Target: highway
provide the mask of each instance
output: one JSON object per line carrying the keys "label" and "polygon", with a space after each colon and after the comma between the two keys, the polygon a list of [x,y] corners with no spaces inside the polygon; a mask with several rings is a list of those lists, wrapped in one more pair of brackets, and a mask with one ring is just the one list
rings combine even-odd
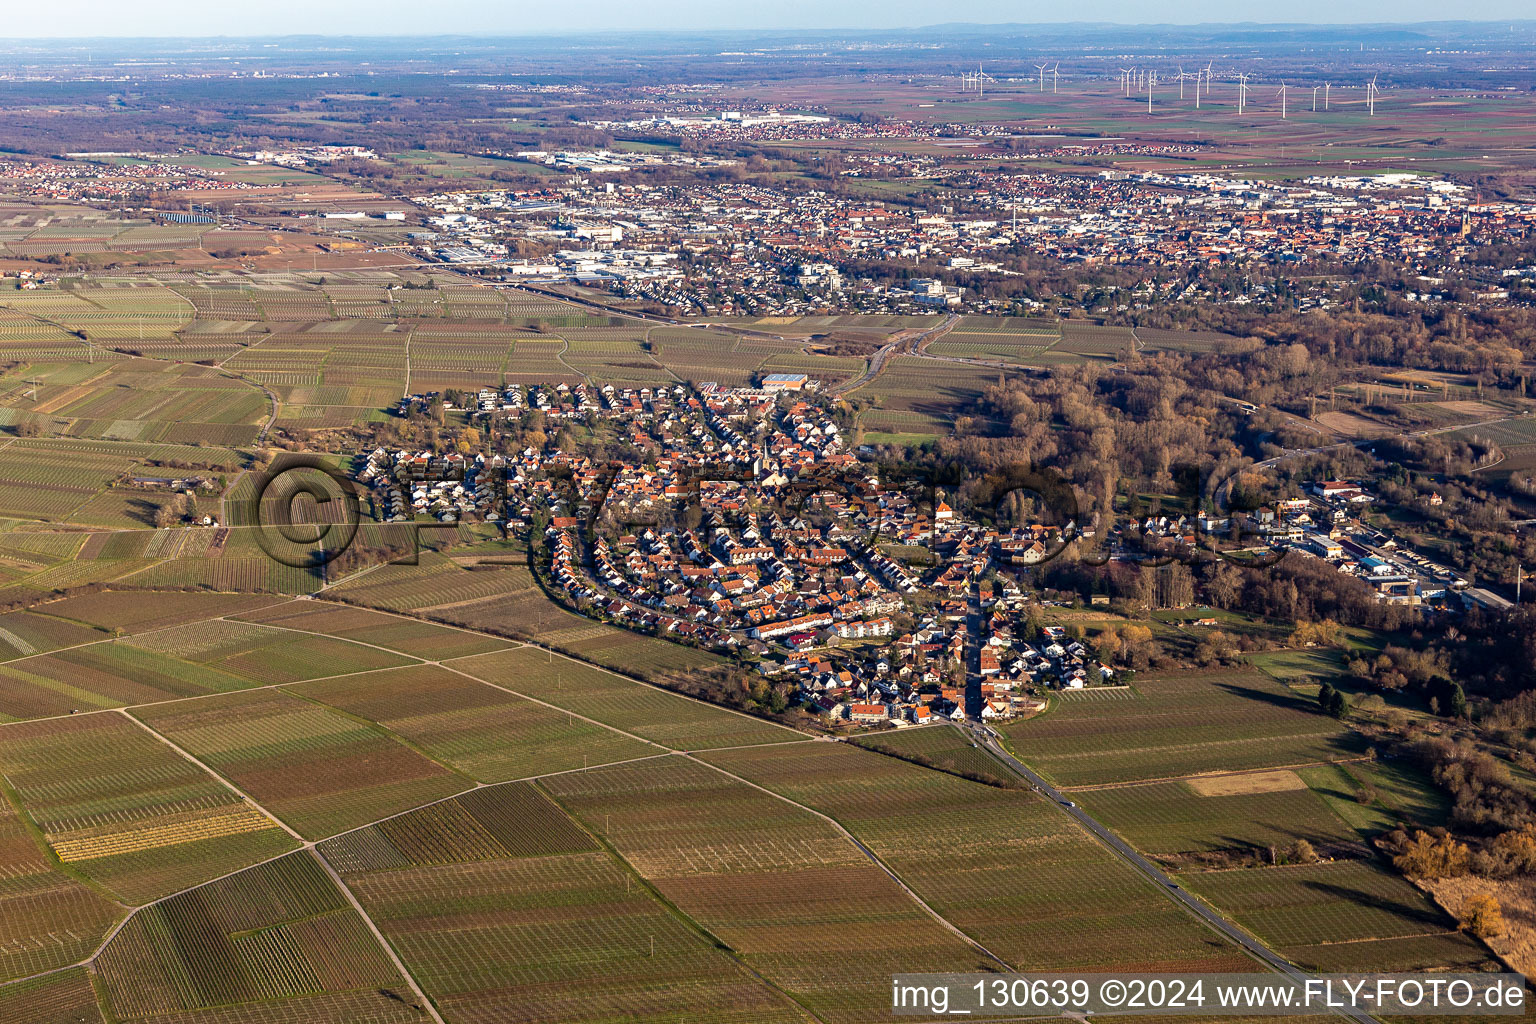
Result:
{"label": "highway", "polygon": [[[1292,977],[1305,978],[1307,974],[1185,890],[1169,876],[1143,857],[1115,834],[1007,751],[998,740],[994,731],[980,722],[968,721],[966,726],[977,741],[1047,798],[1052,800],[1097,839],[1159,887],[1165,895],[1271,968]],[[1364,1011],[1348,1009],[1339,1011],[1340,1015],[1364,1024],[1377,1024],[1377,1019]]]}

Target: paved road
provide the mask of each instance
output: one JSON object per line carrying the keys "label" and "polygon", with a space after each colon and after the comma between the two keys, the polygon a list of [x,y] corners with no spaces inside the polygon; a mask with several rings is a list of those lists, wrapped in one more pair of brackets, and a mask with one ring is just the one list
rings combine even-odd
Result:
{"label": "paved road", "polygon": [[973,584],[967,596],[966,627],[967,631],[965,652],[966,664],[966,679],[964,711],[968,719],[980,720],[983,703],[981,685],[983,680],[980,670],[980,654],[986,640],[979,597]]}
{"label": "paved road", "polygon": [[[971,722],[966,725],[976,740],[1045,796],[1054,801],[1102,843],[1159,886],[1166,895],[1271,968],[1292,977],[1304,978],[1307,974],[1229,921],[1204,902],[1191,895],[1165,873],[1143,857],[1116,835],[1003,748],[992,731],[980,723]],[[1340,1015],[1364,1024],[1376,1024],[1376,1018],[1366,1012],[1352,1009],[1339,1011]]]}
{"label": "paved road", "polygon": [[873,355],[863,373],[832,391],[834,395],[846,394],[868,383],[877,377],[882,370],[885,362],[892,355],[903,353],[916,353],[923,344],[950,331],[960,320],[960,315],[952,313],[947,315],[942,323],[913,337],[899,339],[879,348]]}

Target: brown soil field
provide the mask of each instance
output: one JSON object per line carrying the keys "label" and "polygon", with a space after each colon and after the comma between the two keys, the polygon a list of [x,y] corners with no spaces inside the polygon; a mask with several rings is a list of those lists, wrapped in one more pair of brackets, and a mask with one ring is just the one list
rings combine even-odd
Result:
{"label": "brown soil field", "polygon": [[1291,770],[1263,772],[1188,779],[1186,784],[1200,796],[1211,797],[1259,794],[1307,789],[1307,785]]}
{"label": "brown soil field", "polygon": [[1475,419],[1490,419],[1507,415],[1507,412],[1485,403],[1473,400],[1455,400],[1430,404],[1450,412],[1471,417]]}
{"label": "brown soil field", "polygon": [[1318,423],[1341,435],[1351,437],[1375,437],[1393,433],[1391,428],[1377,421],[1351,413],[1339,412],[1324,412],[1315,417]]}
{"label": "brown soil field", "polygon": [[317,269],[321,272],[354,269],[414,267],[418,262],[405,254],[397,252],[375,252],[321,253],[316,256],[304,252],[255,257],[249,261],[256,269],[264,271],[278,271],[291,270],[308,271]]}

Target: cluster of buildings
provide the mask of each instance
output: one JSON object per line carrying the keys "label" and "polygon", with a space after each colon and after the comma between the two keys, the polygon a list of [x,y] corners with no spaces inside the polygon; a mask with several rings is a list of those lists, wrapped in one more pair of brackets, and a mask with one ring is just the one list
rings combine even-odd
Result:
{"label": "cluster of buildings", "polygon": [[26,198],[88,202],[142,201],[153,194],[194,190],[201,192],[212,190],[231,191],[252,189],[252,184],[227,179],[220,171],[177,163],[176,156],[96,154],[69,161],[0,159],[0,191]]}
{"label": "cluster of buildings", "polygon": [[1448,181],[1402,174],[1310,178],[1293,184],[1249,181],[1203,173],[1102,172],[1094,176],[1055,173],[1021,174],[974,170],[951,181],[965,186],[964,199],[996,211],[996,220],[1008,222],[1008,234],[1031,249],[1070,261],[1147,266],[1246,262],[1311,263],[1390,259],[1429,270],[1457,260],[1481,240],[1525,238],[1536,225],[1536,205],[1516,202],[1482,202],[1472,190]]}
{"label": "cluster of buildings", "polygon": [[811,141],[889,140],[894,141],[955,140],[977,145],[1015,137],[1018,127],[993,123],[970,123],[888,118],[837,119],[813,110],[789,112],[769,107],[716,112],[698,104],[688,104],[664,113],[626,120],[591,120],[580,123],[599,131],[637,133],[709,140],[774,142]]}
{"label": "cluster of buildings", "polygon": [[891,180],[906,178],[934,181],[962,173],[967,162],[983,161],[1000,165],[1043,160],[1125,156],[1129,155],[1168,157],[1187,156],[1201,151],[1201,146],[1189,143],[1153,143],[1118,141],[1063,142],[1056,145],[1040,145],[1041,136],[1025,136],[1031,147],[1026,149],[1008,149],[1009,138],[983,136],[947,143],[942,158],[918,152],[889,151],[850,152],[839,157],[845,167],[838,173],[846,177],[869,177]]}
{"label": "cluster of buildings", "polygon": [[[452,248],[482,262],[494,262],[509,278],[549,282],[606,283],[625,298],[659,302],[687,314],[796,315],[825,307],[834,295],[839,306],[873,310],[909,310],[962,304],[965,292],[922,273],[906,287],[880,287],[844,270],[850,260],[896,260],[956,268],[992,243],[1000,225],[995,220],[909,215],[870,201],[851,202],[818,192],[801,193],[740,183],[658,186],[608,182],[600,186],[579,185],[528,192],[449,193],[416,197],[415,202],[434,211],[432,239],[422,239],[424,256]],[[531,243],[552,249],[548,255],[512,259],[507,243]]]}
{"label": "cluster of buildings", "polygon": [[[632,457],[604,462],[553,446],[503,455],[375,450],[357,473],[391,518],[477,519],[541,531],[549,555],[548,583],[584,613],[675,641],[748,658],[763,675],[793,683],[806,707],[861,724],[920,724],[941,717],[1007,717],[1037,709],[1041,691],[1115,684],[1116,671],[1081,640],[1036,623],[1017,576],[1095,529],[1074,523],[991,526],[968,520],[938,495],[932,504],[885,482],[845,444],[842,427],[800,374],[777,374],[750,387],[540,385],[481,390],[471,402],[474,415],[515,417],[536,409],[548,420],[580,419],[621,441]],[[1443,603],[1468,585],[1449,570],[1408,551],[1360,518],[1374,498],[1356,481],[1317,481],[1307,496],[1283,499],[1232,517],[1156,515],[1112,529],[1111,557],[1130,558],[1131,536],[1193,546],[1206,534],[1251,549],[1287,549],[1321,558],[1372,587],[1384,603]],[[431,404],[436,396],[413,396],[408,403]]]}
{"label": "cluster of buildings", "polygon": [[[1159,536],[1194,545],[1198,533],[1228,539],[1233,547],[1269,548],[1318,557],[1332,564],[1340,573],[1366,582],[1376,593],[1379,602],[1457,607],[1463,602],[1451,600],[1469,589],[1469,583],[1449,568],[1401,547],[1389,533],[1364,523],[1360,515],[1377,499],[1357,481],[1314,481],[1309,487],[1309,496],[1277,500],[1255,510],[1230,517],[1150,518],[1142,526],[1143,535]],[[1437,492],[1425,499],[1431,506],[1443,502]]]}
{"label": "cluster of buildings", "polygon": [[499,477],[507,462],[502,456],[479,453],[468,456],[458,452],[440,453],[377,448],[369,454],[356,474],[358,481],[371,490],[376,506],[390,522],[404,522],[426,515],[445,523],[473,519],[495,522],[499,517]]}
{"label": "cluster of buildings", "polygon": [[[417,197],[417,202],[455,220],[441,224],[457,245],[491,255],[511,275],[541,280],[608,284],[624,298],[659,302],[693,315],[793,315],[824,307],[835,284],[839,309],[901,313],[924,305],[921,292],[876,284],[864,268],[905,263],[918,278],[935,280],[947,272],[1010,274],[1011,259],[1026,254],[1050,256],[1067,263],[1181,268],[1250,263],[1309,265],[1379,259],[1399,261],[1426,274],[1441,271],[1487,241],[1519,242],[1536,230],[1536,203],[1482,202],[1472,190],[1444,181],[1400,175],[1313,178],[1293,184],[1236,180],[1207,173],[1025,173],[996,160],[967,167],[914,162],[910,171],[941,179],[932,209],[909,211],[817,191],[734,181],[669,185],[581,182],[529,192],[452,193]],[[1248,304],[1263,297],[1194,279],[1157,298]],[[1014,309],[1014,299],[990,299],[975,289],[941,301],[979,311]],[[1325,307],[1333,302],[1334,282],[1299,283],[1303,307]],[[561,246],[554,256],[512,259],[508,242]],[[930,157],[870,155],[872,161],[932,161]],[[856,172],[895,174],[894,167],[853,165]],[[804,275],[806,264],[830,266],[837,274]]]}
{"label": "cluster of buildings", "polygon": [[365,147],[352,145],[310,145],[278,149],[239,150],[228,154],[252,164],[271,164],[295,168],[302,168],[312,163],[327,164],[344,160],[359,159],[372,160],[377,158],[376,152]]}
{"label": "cluster of buildings", "polygon": [[684,153],[667,153],[615,151],[600,149],[585,151],[569,151],[524,150],[516,153],[516,158],[574,174],[605,174],[622,173],[644,167],[666,166],[694,168],[734,167],[738,164],[737,160],[706,155],[692,155]]}
{"label": "cluster of buildings", "polygon": [[[1038,688],[1098,685],[1114,676],[1080,643],[1026,626],[1027,605],[1021,588],[1005,571],[1037,564],[1072,535],[1073,524],[995,529],[968,521],[941,498],[933,505],[881,480],[845,443],[842,427],[803,374],[771,374],[753,387],[598,387],[562,384],[479,391],[475,414],[514,416],[536,408],[548,419],[580,418],[618,440],[634,456],[604,462],[550,445],[504,455],[375,450],[356,473],[392,518],[477,519],[541,531],[549,557],[547,582],[574,607],[617,624],[708,649],[743,654],[765,675],[795,681],[804,701],[835,717],[852,718],[856,704],[882,703],[888,721],[925,721],[931,715],[1009,716],[1033,708]],[[932,554],[919,564],[903,560],[915,545]]]}

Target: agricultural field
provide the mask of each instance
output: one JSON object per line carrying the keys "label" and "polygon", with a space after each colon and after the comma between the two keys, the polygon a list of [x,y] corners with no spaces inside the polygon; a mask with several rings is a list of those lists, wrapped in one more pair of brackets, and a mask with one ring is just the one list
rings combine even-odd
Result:
{"label": "agricultural field", "polygon": [[[417,565],[388,565],[327,590],[326,599],[389,610],[406,611],[470,630],[483,630],[528,639],[603,666],[652,678],[664,678],[668,673],[722,665],[725,659],[705,651],[600,623],[568,611],[548,599],[523,564],[467,569],[449,555],[424,551]],[[437,660],[455,656],[439,649]]]}
{"label": "agricultural field", "polygon": [[[23,438],[7,442],[4,459],[0,461],[0,515],[51,521],[63,521],[106,488],[133,465],[124,458],[128,453],[103,450],[81,450],[66,440],[50,441]],[[0,422],[6,418],[6,410],[0,409]]]}
{"label": "agricultural field", "polygon": [[466,674],[673,749],[696,750],[747,744],[796,742],[807,738],[794,730],[672,693],[539,649],[530,647],[451,661],[450,666]]}
{"label": "agricultural field", "polygon": [[459,629],[343,605],[300,601],[271,606],[236,616],[240,620],[323,634],[394,651],[413,657],[441,660],[506,649],[512,645],[506,641]]}
{"label": "agricultural field", "polygon": [[1266,674],[1251,672],[1218,672],[1169,677],[1138,677],[1132,698],[1107,701],[1058,700],[1046,714],[1002,728],[1015,755],[1055,782],[1068,787],[1177,778],[1211,772],[1290,766],[1360,756],[1364,743],[1342,724],[1317,712],[1314,705],[1295,695]]}
{"label": "agricultural field", "polygon": [[1242,344],[1242,339],[1216,332],[1188,331],[1138,327],[1134,333],[1145,351],[1169,351],[1195,353],[1231,350],[1232,346]]}
{"label": "agricultural field", "polygon": [[616,627],[604,627],[601,632],[575,635],[574,631],[554,630],[534,636],[538,642],[569,652],[585,661],[652,680],[665,680],[669,674],[723,665],[727,663],[721,656],[681,644]]}
{"label": "agricultural field", "polygon": [[0,765],[9,787],[61,863],[102,885],[129,905],[150,901],[292,849],[297,844],[272,821],[229,788],[123,715],[112,712],[0,726]]}
{"label": "agricultural field", "polygon": [[226,619],[211,619],[135,635],[120,641],[124,645],[238,675],[265,684],[288,682],[336,674],[399,666],[410,663],[410,658],[350,641]]}
{"label": "agricultural field", "polygon": [[1052,354],[1070,354],[1083,358],[1124,359],[1132,352],[1135,344],[1135,334],[1130,328],[1105,326],[1089,322],[1072,320],[1060,322],[1061,339],[1052,349]]}
{"label": "agricultural field", "polygon": [[218,368],[194,363],[133,358],[74,365],[90,371],[88,377],[67,381],[55,375],[30,375],[38,384],[11,385],[0,397],[0,412],[11,425],[31,425],[52,436],[178,444],[202,443],[235,446],[251,443],[269,412],[269,402],[258,387]]}
{"label": "agricultural field", "polygon": [[418,666],[301,684],[292,691],[305,698],[375,722],[433,758],[480,782],[495,783],[659,754],[662,749],[538,702],[517,696],[438,666]]}
{"label": "agricultural field", "polygon": [[1323,971],[1349,970],[1404,971],[1434,966],[1468,969],[1490,958],[1480,944],[1456,930],[1456,923],[1410,883],[1371,860],[1345,860],[1328,863],[1198,872],[1182,876],[1186,886],[1231,915],[1237,922],[1307,969]]}
{"label": "agricultural field", "polygon": [[307,838],[319,838],[462,791],[470,781],[412,749],[377,726],[282,690],[221,695],[137,709],[134,714],[155,730],[208,765]]}
{"label": "agricultural field", "polygon": [[246,689],[261,684],[256,680],[117,642],[104,641],[0,665],[0,720],[17,720],[70,714],[78,710],[114,708]]}
{"label": "agricultural field", "polygon": [[515,784],[480,790],[324,843],[319,849],[341,874],[450,1024],[473,1021],[558,1022],[573,1020],[629,1020],[661,1024],[682,1018],[721,1024],[774,1024],[807,1020],[790,1001],[744,969],[735,958],[670,910],[625,866],[532,786]]}
{"label": "agricultural field", "polygon": [[472,571],[459,566],[447,557],[433,552],[422,552],[416,565],[389,565],[370,572],[354,581],[344,581],[329,591],[327,596],[345,602],[396,611],[433,611],[450,609],[485,601],[499,596],[535,590],[535,584],[530,571],[523,564]]}
{"label": "agricultural field", "polygon": [[986,784],[1012,788],[1022,786],[1023,782],[990,754],[976,746],[968,736],[957,728],[940,725],[919,729],[882,732],[858,738],[856,742],[872,750]]}
{"label": "agricultural field", "polygon": [[244,613],[280,602],[280,598],[270,596],[192,592],[158,592],[151,595],[143,592],[103,590],[36,605],[33,610],[52,617],[81,623],[117,634],[131,634],[209,618]]}
{"label": "agricultural field", "polygon": [[[193,305],[173,290],[154,284],[144,284],[134,287],[120,287],[98,284],[65,291],[0,292],[0,304],[20,314],[55,324],[69,331],[83,332],[94,342],[169,337],[195,316]],[[135,231],[155,230],[143,227],[132,227],[117,237],[123,238]]]}
{"label": "agricultural field", "polygon": [[115,1020],[154,1019],[333,1022],[339,1024],[363,1019],[390,1023],[420,1020],[419,1012],[410,1007],[414,995],[365,924],[311,853],[299,851],[139,910],[113,938],[94,963],[103,1002]]}
{"label": "agricultural field", "polygon": [[106,633],[88,626],[29,611],[0,614],[0,661],[8,661],[106,639]]}
{"label": "agricultural field", "polygon": [[[443,584],[454,586],[454,593],[463,592],[464,577],[500,576],[506,589],[468,600],[415,607],[416,612],[468,628],[515,634],[518,638],[554,642],[550,639],[568,641],[607,635],[613,628],[566,610],[548,598],[534,582],[531,574],[520,566],[505,569],[470,571],[460,570],[458,575],[443,578],[427,596],[432,599],[444,593]],[[525,582],[525,586],[510,590],[513,582]],[[352,599],[344,590],[340,595],[344,599]]]}
{"label": "agricultural field", "polygon": [[27,981],[0,987],[0,1019],[11,1021],[24,1021],[30,1024],[105,1024],[89,977],[83,967],[49,974]]}
{"label": "agricultural field", "polygon": [[[888,1006],[888,976],[895,971],[979,970],[995,963],[934,920],[836,828],[808,812],[688,759],[672,757],[555,777],[541,784],[553,797],[628,862],[661,895],[735,951],[753,968],[828,1022],[865,1021]],[[848,957],[807,955],[807,950],[857,950],[858,971],[850,973]]]}
{"label": "agricultural field", "polygon": [[1450,799],[1422,769],[1401,759],[1308,766],[1296,772],[1338,816],[1364,835],[1373,836],[1404,823],[1432,826],[1450,819]]}
{"label": "agricultural field", "polygon": [[1056,345],[1062,338],[1062,329],[1055,321],[1020,318],[995,318],[965,315],[953,329],[927,344],[924,350],[932,355],[1024,363],[1040,363],[1042,354]]}
{"label": "agricultural field", "polygon": [[1225,850],[1262,851],[1270,847],[1283,849],[1303,838],[1324,852],[1350,848],[1363,851],[1360,834],[1339,817],[1321,795],[1313,791],[1296,771],[1280,770],[1130,786],[1117,786],[1077,793],[1075,798],[1095,816],[1144,853],[1176,860],[1183,854]]}
{"label": "agricultural field", "polygon": [[950,428],[949,421],[938,415],[912,410],[901,410],[874,408],[863,411],[860,416],[860,423],[866,430],[866,439],[877,442],[889,438],[899,442],[917,443],[923,440],[929,440],[948,433]]}
{"label": "agricultural field", "polygon": [[1448,439],[1491,441],[1502,446],[1522,446],[1536,443],[1536,417],[1527,416],[1483,424],[1458,430],[1445,435]]}
{"label": "agricultural field", "polygon": [[[250,460],[248,454],[224,448],[108,441],[78,438],[17,438],[4,441],[4,458],[0,460],[0,516],[110,529],[138,531],[142,540],[148,542],[156,510],[175,496],[170,490],[118,485],[130,476],[161,477],[168,474],[152,462],[178,461],[207,468],[190,472],[215,478]],[[96,557],[84,544],[89,540],[84,533],[23,533],[0,534],[0,545],[26,543],[32,555]],[[8,413],[0,407],[0,426]],[[216,500],[216,495],[205,494],[203,500]]]}
{"label": "agricultural field", "polygon": [[888,360],[882,374],[851,393],[857,396],[876,400],[879,411],[913,412],[926,415],[949,426],[961,411],[973,407],[982,392],[1007,374],[1004,370],[954,363],[942,363],[911,356],[897,356]]}
{"label": "agricultural field", "polygon": [[[934,910],[1016,969],[1241,970],[1247,958],[1214,932],[1209,932],[1163,896],[1152,885],[1085,833],[1061,810],[1031,793],[986,786],[842,744],[811,743],[787,747],[708,752],[699,755],[710,763],[832,817],[894,869]],[[1049,879],[1049,884],[1030,884],[1025,878]]]}
{"label": "agricultural field", "polygon": [[[39,842],[5,794],[0,794],[0,860],[6,866],[0,881],[0,983],[62,967],[87,957],[123,912],[107,896],[51,860],[45,847]],[[0,1000],[0,1019],[21,1019],[5,1016]]]}

